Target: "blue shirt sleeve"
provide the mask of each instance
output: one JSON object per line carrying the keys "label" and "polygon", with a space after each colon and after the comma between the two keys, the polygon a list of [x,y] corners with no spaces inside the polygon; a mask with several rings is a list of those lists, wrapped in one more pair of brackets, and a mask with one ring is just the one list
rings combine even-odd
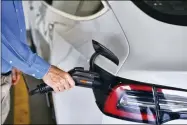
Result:
{"label": "blue shirt sleeve", "polygon": [[2,21],[2,26],[1,24],[2,29],[1,33],[2,47],[2,56],[1,58],[14,67],[15,67],[20,70],[24,73],[32,76],[38,79],[42,79],[43,77],[48,71],[50,67],[50,64],[49,64],[43,59],[36,54],[32,52],[28,45],[22,42],[18,39],[16,37],[11,31],[6,23]]}

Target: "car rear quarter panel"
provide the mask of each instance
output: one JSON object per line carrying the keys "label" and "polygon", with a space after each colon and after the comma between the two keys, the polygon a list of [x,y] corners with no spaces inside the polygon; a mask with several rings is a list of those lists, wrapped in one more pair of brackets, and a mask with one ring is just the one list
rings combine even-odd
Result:
{"label": "car rear quarter panel", "polygon": [[165,23],[157,20],[149,16],[139,9],[133,2],[129,1],[119,1],[117,2],[110,2],[111,7],[119,22],[126,36],[130,46],[129,53],[128,57],[122,67],[118,72],[118,76],[144,82],[148,82],[156,84],[165,85],[175,87],[183,88],[187,89],[187,84],[186,86],[187,78],[187,35],[187,27],[183,26],[179,26]]}

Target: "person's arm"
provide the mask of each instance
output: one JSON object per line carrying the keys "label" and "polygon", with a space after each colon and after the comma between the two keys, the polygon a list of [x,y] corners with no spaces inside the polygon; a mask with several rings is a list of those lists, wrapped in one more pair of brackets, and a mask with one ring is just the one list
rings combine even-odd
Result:
{"label": "person's arm", "polygon": [[56,67],[52,66],[36,54],[32,52],[28,45],[25,44],[17,39],[6,24],[4,23],[2,23],[2,30],[1,34],[2,42],[2,58],[8,63],[14,67],[20,70],[24,73],[32,76],[38,79],[42,79],[50,86],[56,91],[63,91],[61,90],[72,88],[70,87],[74,86],[74,82],[70,76],[69,75],[69,74],[61,70]]}

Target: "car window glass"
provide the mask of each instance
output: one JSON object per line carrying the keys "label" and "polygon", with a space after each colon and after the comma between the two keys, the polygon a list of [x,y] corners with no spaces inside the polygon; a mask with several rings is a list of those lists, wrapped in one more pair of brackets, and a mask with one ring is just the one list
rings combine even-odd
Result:
{"label": "car window glass", "polygon": [[89,16],[94,14],[98,12],[102,9],[104,8],[104,7],[101,1],[100,0],[92,1],[84,1],[80,0],[70,1],[49,0],[45,0],[46,4],[47,3],[58,10],[71,14],[75,16],[80,16],[84,17],[85,16]]}
{"label": "car window glass", "polygon": [[131,1],[144,12],[148,15],[152,17],[157,20],[167,23],[172,24],[184,26],[187,26],[187,0],[145,0],[141,1],[133,0]]}
{"label": "car window glass", "polygon": [[164,13],[174,15],[187,15],[187,1],[185,0],[181,0],[173,1],[175,0],[170,1],[166,0],[165,1],[161,0],[152,1],[148,0],[149,1],[145,1],[146,4],[158,11]]}

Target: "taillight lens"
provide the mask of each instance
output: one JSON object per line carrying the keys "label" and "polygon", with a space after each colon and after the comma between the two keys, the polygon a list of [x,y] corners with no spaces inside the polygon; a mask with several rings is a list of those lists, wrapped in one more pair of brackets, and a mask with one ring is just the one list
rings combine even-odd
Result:
{"label": "taillight lens", "polygon": [[160,122],[163,123],[171,120],[178,119],[187,119],[187,92],[174,90],[168,89],[160,89],[163,91],[157,91],[157,93],[159,105]]}
{"label": "taillight lens", "polygon": [[[121,84],[116,86],[110,91],[108,96],[105,102],[103,112],[108,115],[122,119],[138,122],[145,123],[156,124],[160,124],[170,120],[181,118],[185,119],[187,115],[187,97],[182,96],[185,94],[187,96],[187,92],[183,92],[159,88],[146,85],[128,84]],[[173,92],[178,93],[178,95],[173,95],[172,91]],[[167,94],[166,93],[167,90]]]}

